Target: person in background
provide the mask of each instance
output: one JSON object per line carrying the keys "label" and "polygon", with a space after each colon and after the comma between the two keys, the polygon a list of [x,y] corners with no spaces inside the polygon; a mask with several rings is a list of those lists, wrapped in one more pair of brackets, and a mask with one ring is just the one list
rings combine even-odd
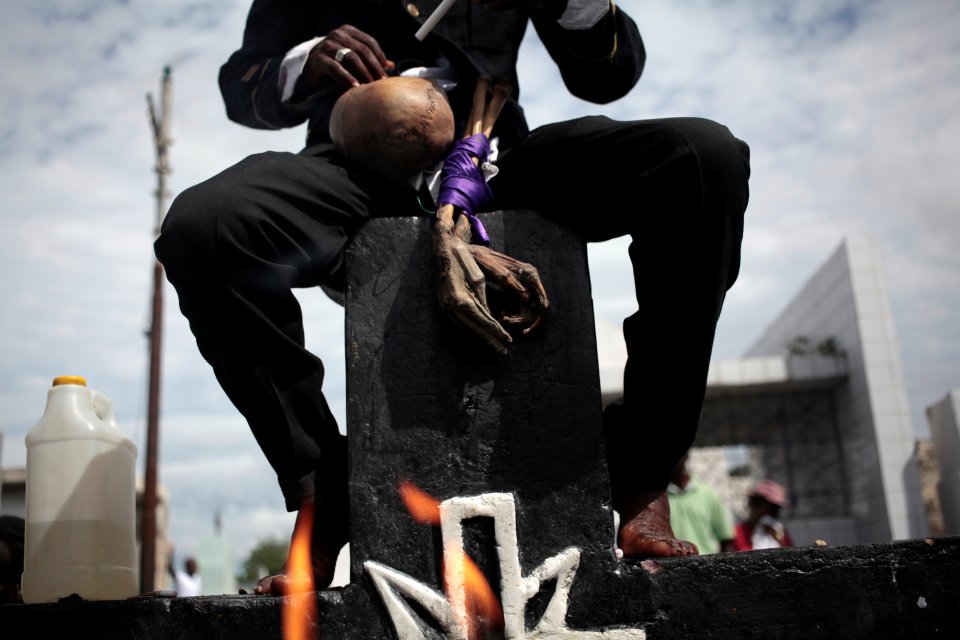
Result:
{"label": "person in background", "polygon": [[187,557],[184,561],[184,568],[181,570],[176,569],[173,562],[173,556],[172,547],[169,556],[170,560],[168,565],[168,569],[175,582],[175,589],[179,597],[199,596],[202,592],[202,583],[197,561],[192,557]]}
{"label": "person in background", "polygon": [[732,517],[729,511],[713,490],[688,473],[687,467],[688,455],[684,455],[676,465],[667,489],[670,511],[670,522],[674,532],[678,538],[692,542],[696,545],[701,555],[733,550],[733,539],[734,535]]}
{"label": "person in background", "polygon": [[748,497],[748,507],[749,513],[747,519],[736,526],[734,545],[735,551],[789,547],[793,546],[793,542],[783,523],[779,520],[781,511],[788,505],[787,493],[784,487],[777,482],[767,479],[759,482],[750,493]]}
{"label": "person in background", "polygon": [[25,523],[23,518],[11,515],[2,515],[0,519],[0,604],[22,603],[20,586],[21,578],[24,568],[24,541]]}

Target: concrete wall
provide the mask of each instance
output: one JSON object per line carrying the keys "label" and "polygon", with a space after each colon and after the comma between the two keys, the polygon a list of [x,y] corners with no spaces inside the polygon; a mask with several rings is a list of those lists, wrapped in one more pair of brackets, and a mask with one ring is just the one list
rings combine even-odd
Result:
{"label": "concrete wall", "polygon": [[[810,279],[749,350],[747,356],[784,354],[790,342],[800,336],[807,337],[812,346],[832,337],[846,355],[848,382],[837,392],[837,410],[844,462],[850,494],[850,513],[857,542],[875,542],[928,535],[916,466],[910,462],[915,437],[907,398],[898,343],[878,243],[874,238],[848,238]],[[846,519],[831,523],[838,539],[848,538],[850,524]]]}

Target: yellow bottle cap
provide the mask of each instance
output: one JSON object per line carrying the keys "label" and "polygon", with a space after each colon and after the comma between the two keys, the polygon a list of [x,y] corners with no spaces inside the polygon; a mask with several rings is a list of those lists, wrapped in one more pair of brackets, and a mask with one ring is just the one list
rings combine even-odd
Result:
{"label": "yellow bottle cap", "polygon": [[71,375],[67,375],[65,376],[59,376],[53,379],[52,386],[57,386],[70,384],[82,386],[86,386],[86,381],[84,377]]}

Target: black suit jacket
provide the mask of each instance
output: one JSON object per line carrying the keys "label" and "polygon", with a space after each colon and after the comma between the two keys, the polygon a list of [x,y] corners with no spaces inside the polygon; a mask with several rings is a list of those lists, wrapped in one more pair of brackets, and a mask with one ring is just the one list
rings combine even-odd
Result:
{"label": "black suit jacket", "polygon": [[557,64],[567,88],[573,95],[599,104],[621,98],[635,85],[642,71],[645,55],[640,35],[633,21],[616,7],[588,31],[566,31],[557,24],[558,10],[492,12],[466,0],[457,1],[422,44],[412,35],[439,4],[439,0],[417,0],[415,5],[402,0],[254,0],[247,20],[242,45],[220,69],[219,82],[229,119],[254,128],[275,129],[295,126],[309,119],[307,144],[329,141],[329,112],[337,95],[329,95],[295,108],[281,104],[277,78],[282,58],[292,47],[348,23],[375,37],[390,60],[431,65],[439,51],[448,56],[457,71],[459,86],[451,95],[455,114],[462,119],[469,110],[470,96],[477,74],[510,78],[515,90],[494,131],[506,147],[527,133],[527,126],[518,103],[516,64],[519,47],[528,23],[532,22],[551,57]]}

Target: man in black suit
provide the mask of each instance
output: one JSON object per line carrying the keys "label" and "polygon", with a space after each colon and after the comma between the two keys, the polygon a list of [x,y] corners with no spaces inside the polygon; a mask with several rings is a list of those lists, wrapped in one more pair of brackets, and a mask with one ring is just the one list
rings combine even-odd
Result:
{"label": "man in black suit", "polygon": [[[515,64],[524,29],[532,23],[573,95],[598,103],[620,99],[637,83],[646,55],[635,23],[608,0],[460,0],[421,43],[414,35],[437,1],[355,0],[348,2],[253,0],[242,45],[221,69],[220,84],[230,118],[251,127],[273,129],[309,122],[306,148],[298,154],[264,153],[249,158],[181,194],[172,205],[155,246],[202,351],[224,389],[244,416],[278,477],[289,511],[315,505],[314,565],[318,587],[329,585],[337,553],[346,540],[347,507],[345,445],[321,391],[323,365],[304,348],[301,312],[290,288],[323,286],[327,291],[342,291],[344,246],[368,217],[423,214],[414,188],[406,181],[386,179],[352,164],[331,145],[328,129],[332,105],[346,89],[401,73],[434,77],[446,90],[461,131],[477,76],[507,77],[517,88]],[[697,549],[673,536],[665,490],[675,463],[692,444],[701,407],[715,327],[725,293],[737,276],[749,171],[748,148],[720,124],[695,118],[618,122],[598,116],[547,125],[529,133],[517,102],[509,101],[493,133],[501,142],[500,173],[490,181],[497,208],[532,208],[577,231],[588,242],[628,235],[640,310],[623,323],[629,357],[624,376],[624,399],[604,411],[614,505],[621,517],[618,545],[628,557],[689,555]],[[284,580],[275,576],[260,581],[258,593],[277,593]]]}

